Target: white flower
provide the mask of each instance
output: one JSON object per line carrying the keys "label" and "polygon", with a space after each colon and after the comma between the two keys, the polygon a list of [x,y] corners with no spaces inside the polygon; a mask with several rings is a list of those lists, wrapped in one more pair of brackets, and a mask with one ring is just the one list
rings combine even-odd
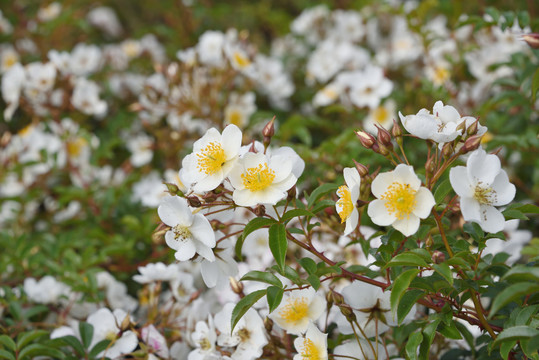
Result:
{"label": "white flower", "polygon": [[[453,106],[445,105],[439,100],[434,105],[432,114],[426,109],[422,109],[415,115],[411,115],[403,116],[399,111],[399,116],[404,127],[409,133],[422,139],[429,139],[441,144],[452,141],[464,132],[456,128],[464,121],[466,129],[477,120],[471,116],[461,117],[458,111]],[[483,135],[486,131],[486,127],[479,125],[477,135]]]}
{"label": "white flower", "polygon": [[210,288],[217,286],[221,288],[228,285],[228,278],[235,276],[238,272],[238,265],[234,259],[234,252],[232,244],[228,239],[219,242],[219,248],[215,250],[216,256],[215,261],[203,260],[201,264],[201,274],[205,284]]}
{"label": "white flower", "polygon": [[10,121],[13,115],[19,104],[20,97],[21,91],[25,82],[25,77],[26,77],[24,68],[18,63],[16,63],[7,70],[2,77],[1,87],[2,93],[2,97],[8,106],[4,109],[4,117],[6,121]]}
{"label": "white flower", "polygon": [[368,214],[374,223],[381,226],[386,226],[391,225],[406,236],[411,236],[418,230],[420,223],[420,218],[423,219],[429,216],[431,210],[435,203],[432,193],[425,187],[421,187],[421,181],[414,172],[412,166],[400,164],[394,170],[380,174],[372,181],[371,190],[373,194],[377,199],[370,202],[368,209]]}
{"label": "white flower", "polygon": [[512,201],[515,195],[516,189],[514,185],[510,183],[506,172],[501,169],[501,164],[499,159],[496,155],[488,154],[482,149],[478,149],[469,156],[466,167],[462,166],[453,167],[450,171],[450,181],[454,190],[460,197],[460,205],[463,218],[467,221],[472,221],[478,223],[484,231],[492,233],[502,231],[505,223],[505,219],[501,212],[494,207],[505,205]]}
{"label": "white flower", "polygon": [[154,144],[154,140],[149,136],[144,133],[141,133],[136,136],[129,138],[126,143],[126,147],[128,148],[131,153],[130,160],[134,167],[140,167],[147,164],[152,160],[153,156],[153,152],[152,148]]}
{"label": "white flower", "polygon": [[314,324],[310,323],[304,336],[296,338],[294,344],[296,351],[298,351],[298,354],[294,356],[293,360],[302,360],[306,359],[315,360],[324,360],[328,359],[327,346],[327,334],[322,333]]}
{"label": "white flower", "polygon": [[118,37],[122,32],[122,27],[113,9],[109,7],[104,6],[100,6],[93,9],[88,13],[87,18],[90,24],[102,30],[112,37]]}
{"label": "white flower", "polygon": [[225,108],[224,113],[225,117],[224,122],[227,124],[233,124],[241,128],[245,128],[248,124],[251,116],[256,110],[255,99],[255,95],[253,92],[249,92],[243,95],[239,95],[238,93],[231,93],[230,97],[229,102]]}
{"label": "white flower", "polygon": [[79,76],[86,76],[95,72],[101,67],[103,58],[102,53],[99,47],[95,45],[87,45],[83,43],[78,43],[73,49],[70,55],[69,62],[69,68],[72,74]]}
{"label": "white flower", "polygon": [[61,282],[57,281],[54,277],[47,275],[37,281],[33,278],[26,278],[24,282],[24,291],[30,300],[37,303],[46,304],[54,304],[58,302],[62,296],[68,296],[72,290],[68,286]]}
{"label": "white flower", "polygon": [[209,129],[203,137],[195,142],[193,148],[193,152],[184,158],[182,162],[182,181],[185,180],[185,183],[193,184],[193,190],[198,193],[206,191],[210,191],[218,187],[229,174],[237,160],[242,138],[241,130],[236,125],[228,125],[221,134],[214,128]]}
{"label": "white flower", "polygon": [[177,196],[168,196],[162,199],[161,205],[158,208],[158,213],[161,221],[172,228],[165,233],[165,240],[168,246],[176,251],[175,256],[178,261],[185,261],[191,259],[197,253],[209,261],[214,261],[215,257],[212,249],[216,244],[214,232],[208,220],[202,214],[193,214],[189,208],[186,200]]}
{"label": "white flower", "polygon": [[162,358],[169,358],[169,352],[166,341],[165,337],[156,329],[154,325],[150,325],[141,329],[141,337],[144,342],[158,355]]}
{"label": "white flower", "polygon": [[50,21],[56,18],[60,13],[62,9],[62,8],[61,4],[57,2],[54,2],[44,7],[42,7],[38,10],[37,17],[39,20],[43,22]]}
{"label": "white flower", "polygon": [[85,78],[80,78],[76,81],[71,100],[72,105],[86,115],[94,115],[100,117],[105,115],[108,107],[106,102],[99,99],[99,86],[94,82]]}
{"label": "white flower", "polygon": [[283,154],[271,156],[271,159],[262,153],[246,153],[238,162],[229,175],[230,182],[234,188],[233,199],[236,204],[242,206],[254,206],[258,204],[270,204],[274,205],[286,196],[289,189],[294,186],[297,180],[293,173],[293,161],[290,157]]}
{"label": "white flower", "polygon": [[383,346],[379,343],[375,343],[374,341],[369,341],[373,346],[375,350],[376,354],[373,353],[371,346],[368,341],[360,338],[361,339],[349,341],[335,347],[333,354],[335,359],[345,359],[349,358],[359,360],[368,360],[376,358],[380,360],[389,360],[386,356],[386,351]]}
{"label": "white flower", "polygon": [[113,341],[112,344],[99,354],[96,356],[99,358],[106,356],[113,359],[118,357],[124,354],[128,354],[136,348],[138,344],[137,335],[132,331],[126,331],[118,338],[120,331],[119,327],[128,314],[121,309],[117,309],[112,312],[106,308],[102,308],[88,317],[87,322],[92,325],[94,329],[92,341],[89,348],[93,348],[98,343],[103,340],[108,339]]}
{"label": "white flower", "polygon": [[393,125],[393,120],[395,117],[396,105],[395,101],[390,99],[385,102],[377,107],[370,110],[368,116],[364,119],[363,124],[364,130],[372,134],[377,134],[378,130],[375,125],[381,126],[387,130],[391,129]]}
{"label": "white flower", "polygon": [[337,194],[339,198],[335,205],[337,212],[341,219],[341,223],[346,222],[344,233],[344,235],[350,234],[358,225],[359,214],[357,208],[357,203],[360,193],[361,178],[356,168],[344,168],[343,171],[344,177],[346,184],[339,187]]}
{"label": "white flower", "polygon": [[382,99],[390,94],[393,88],[393,83],[388,79],[384,77],[383,69],[375,66],[370,66],[363,71],[354,73],[353,74],[350,79],[350,83],[351,87],[350,92],[350,99],[355,106],[360,107],[364,107],[366,106],[372,109],[378,107]]}
{"label": "white flower", "polygon": [[218,346],[236,347],[235,351],[231,354],[231,359],[238,360],[245,360],[258,359],[262,354],[263,347],[268,343],[265,333],[265,327],[262,319],[256,311],[252,308],[249,309],[236,325],[233,332],[231,330],[231,316],[235,305],[232,303],[227,303],[220,312],[215,315],[215,326],[220,333],[217,339]]}
{"label": "white flower", "polygon": [[325,308],[325,299],[318,295],[313,288],[305,288],[307,289],[297,290],[286,292],[278,308],[273,311],[269,316],[276,324],[290,334],[298,335],[306,331],[310,323],[318,319],[321,315]]}
{"label": "white flower", "polygon": [[223,49],[225,41],[225,37],[223,33],[218,31],[206,31],[200,36],[199,41],[197,45],[197,49],[199,57],[201,63],[218,67],[222,67],[224,64]]}
{"label": "white flower", "polygon": [[213,322],[213,319],[210,314],[208,317],[208,324],[204,321],[199,321],[196,323],[195,330],[191,335],[191,340],[196,345],[196,349],[190,352],[188,356],[188,360],[202,360],[213,359],[217,359],[218,354],[215,348],[215,344],[217,336]]}
{"label": "white flower", "polygon": [[140,274],[133,275],[133,280],[141,284],[151,283],[158,281],[169,281],[175,278],[177,273],[179,270],[177,264],[172,264],[166,265],[160,261],[156,263],[150,263],[144,266],[137,267]]}

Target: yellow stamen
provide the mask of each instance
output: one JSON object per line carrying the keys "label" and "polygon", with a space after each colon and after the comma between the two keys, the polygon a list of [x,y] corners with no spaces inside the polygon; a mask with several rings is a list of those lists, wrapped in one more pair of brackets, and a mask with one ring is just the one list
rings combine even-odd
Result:
{"label": "yellow stamen", "polygon": [[384,123],[388,117],[389,113],[385,107],[381,106],[378,106],[374,111],[374,120],[379,123]]}
{"label": "yellow stamen", "polygon": [[250,65],[251,63],[249,59],[241,53],[237,51],[235,51],[233,56],[236,63],[240,68],[244,68]]}
{"label": "yellow stamen", "polygon": [[87,142],[84,138],[80,137],[77,138],[73,140],[69,140],[66,142],[66,146],[68,154],[72,157],[78,157],[81,153],[83,147],[86,146]]}
{"label": "yellow stamen", "polygon": [[191,238],[192,236],[190,229],[186,226],[180,225],[178,224],[172,228],[173,233],[174,231],[174,236],[176,240],[180,241],[184,241]]}
{"label": "yellow stamen", "polygon": [[243,181],[243,185],[248,189],[252,191],[256,191],[263,190],[272,184],[275,177],[275,173],[272,169],[268,168],[267,162],[263,164],[259,164],[258,167],[252,168],[247,169],[245,173],[241,174],[241,177]]}
{"label": "yellow stamen", "polygon": [[479,184],[475,187],[473,196],[475,200],[477,200],[480,204],[487,205],[492,205],[493,202],[496,198],[496,193],[492,188],[488,187],[483,187]]}
{"label": "yellow stamen", "polygon": [[303,298],[298,298],[291,300],[279,311],[279,315],[288,323],[293,323],[297,322],[301,320],[307,316],[309,307],[306,298],[302,297]]}
{"label": "yellow stamen", "polygon": [[232,110],[228,115],[228,123],[233,124],[237,126],[241,126],[243,122],[243,120],[242,122],[243,117],[240,111],[236,110]]}
{"label": "yellow stamen", "polygon": [[405,218],[409,218],[410,214],[414,209],[417,202],[415,198],[416,191],[410,188],[410,184],[404,184],[396,182],[393,182],[386,192],[381,196],[381,199],[388,200],[384,203],[386,208],[390,214],[394,213],[398,220],[401,220]]}
{"label": "yellow stamen", "polygon": [[301,352],[301,357],[305,359],[318,360],[321,358],[320,353],[318,349],[315,345],[313,341],[307,338],[305,338],[303,344],[303,348]]}
{"label": "yellow stamen", "polygon": [[225,153],[220,143],[215,142],[211,142],[203,149],[197,154],[198,160],[198,169],[202,172],[208,175],[211,175],[219,171],[223,165],[226,161]]}
{"label": "yellow stamen", "polygon": [[434,73],[434,80],[435,84],[439,85],[444,83],[448,80],[450,75],[449,71],[446,68],[439,66],[435,68]]}
{"label": "yellow stamen", "polygon": [[354,206],[351,199],[351,195],[348,187],[344,185],[338,188],[337,195],[341,198],[337,202],[337,211],[340,207],[342,209],[338,213],[341,219],[341,223],[344,223],[348,218],[352,212],[354,208]]}
{"label": "yellow stamen", "polygon": [[242,342],[247,342],[249,339],[251,335],[249,330],[245,328],[242,328],[238,330],[237,334],[241,341]]}

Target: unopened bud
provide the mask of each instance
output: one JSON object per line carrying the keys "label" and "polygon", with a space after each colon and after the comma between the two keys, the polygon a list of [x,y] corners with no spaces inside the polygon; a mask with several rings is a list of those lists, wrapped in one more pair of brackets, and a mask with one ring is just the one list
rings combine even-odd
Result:
{"label": "unopened bud", "polygon": [[274,116],[265,126],[262,131],[262,135],[265,137],[271,138],[274,135],[275,131],[274,126],[274,122],[276,117]]}
{"label": "unopened bud", "polygon": [[376,140],[373,135],[370,134],[363,131],[356,131],[356,135],[359,139],[361,143],[365,148],[369,149],[373,147],[373,146],[376,142]]}
{"label": "unopened bud", "polygon": [[251,146],[249,148],[249,152],[253,153],[257,153],[257,150],[255,146],[255,142],[254,139],[251,143]]}
{"label": "unopened bud", "polygon": [[393,147],[391,135],[386,129],[380,126],[376,125],[375,126],[377,127],[378,131],[377,136],[378,142],[382,144],[388,148],[388,149],[392,149]]}
{"label": "unopened bud", "polygon": [[460,150],[460,153],[463,154],[476,150],[480,145],[482,136],[475,135],[467,139],[464,144]]}
{"label": "unopened bud", "polygon": [[217,199],[218,195],[213,192],[209,192],[203,196],[203,200],[204,199],[206,203],[211,203],[215,201]]}
{"label": "unopened bud", "polygon": [[184,197],[184,195],[182,191],[180,190],[179,189],[177,185],[172,183],[163,183],[166,185],[167,189],[168,192],[173,195],[177,195],[181,197]]}
{"label": "unopened bud", "polygon": [[435,251],[434,251],[432,255],[432,259],[434,263],[439,264],[445,261],[445,254],[437,250]]}
{"label": "unopened bud", "polygon": [[121,325],[120,326],[120,330],[125,331],[129,329],[131,324],[131,322],[129,314],[127,314],[122,321]]}
{"label": "unopened bud", "polygon": [[465,133],[464,132],[466,129],[466,121],[461,121],[461,123],[456,127],[456,131],[461,131],[461,133]]}
{"label": "unopened bud", "polygon": [[254,213],[259,217],[261,217],[265,215],[265,209],[264,205],[263,205],[259,204],[261,205],[256,206],[254,210]]}
{"label": "unopened bud", "polygon": [[397,120],[393,119],[393,124],[392,133],[393,137],[397,138],[402,137],[403,133],[402,128],[401,128],[399,123]]}
{"label": "unopened bud", "polygon": [[364,165],[359,163],[355,160],[353,160],[356,168],[360,176],[360,177],[364,177],[369,174],[368,168]]}
{"label": "unopened bud", "polygon": [[535,49],[539,49],[539,34],[537,33],[529,33],[531,34],[526,34],[522,35],[521,39],[525,41],[531,48]]}
{"label": "unopened bud", "polygon": [[354,312],[349,306],[345,305],[342,305],[339,307],[341,312],[350,323],[354,323],[356,320],[357,319],[355,314]]}
{"label": "unopened bud", "polygon": [[448,158],[452,155],[454,151],[454,147],[451,141],[447,143],[445,143],[442,148],[442,153],[444,157],[444,158]]}
{"label": "unopened bud", "polygon": [[232,291],[237,294],[242,294],[243,292],[243,284],[234,278],[233,277],[229,277],[229,280]]}
{"label": "unopened bud", "polygon": [[434,173],[435,169],[435,164],[434,157],[429,157],[427,161],[425,165],[425,166],[427,173],[432,174]]}
{"label": "unopened bud", "polygon": [[264,320],[264,326],[267,332],[270,334],[273,328],[273,320],[268,317],[267,316]]}
{"label": "unopened bud", "polygon": [[425,243],[425,247],[428,249],[432,247],[433,245],[433,240],[431,236],[429,235],[430,236],[426,239]]}
{"label": "unopened bud", "polygon": [[[384,156],[387,156],[390,152],[390,151],[383,143],[379,142],[377,143],[378,147],[378,151],[375,151],[378,153]],[[373,148],[374,150],[374,147]]]}
{"label": "unopened bud", "polygon": [[336,292],[332,289],[328,292],[328,293],[327,297],[329,302],[329,299],[331,299],[331,301],[337,305],[341,305],[344,304],[344,299],[342,295],[340,293]]}
{"label": "unopened bud", "polygon": [[289,189],[287,193],[287,200],[290,201],[296,198],[297,190],[295,185]]}
{"label": "unopened bud", "polygon": [[199,198],[195,196],[189,196],[188,198],[187,196],[188,204],[192,207],[197,208],[201,206],[201,202]]}
{"label": "unopened bud", "polygon": [[468,127],[466,131],[469,136],[472,136],[477,134],[479,124],[479,120],[476,120]]}

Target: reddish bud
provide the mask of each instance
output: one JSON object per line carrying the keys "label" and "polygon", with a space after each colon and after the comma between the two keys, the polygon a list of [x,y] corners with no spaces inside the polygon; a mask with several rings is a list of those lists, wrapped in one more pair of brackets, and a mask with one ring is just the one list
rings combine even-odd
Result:
{"label": "reddish bud", "polygon": [[263,205],[259,204],[261,205],[256,206],[254,210],[254,213],[259,217],[261,217],[265,215],[265,209],[264,205]]}
{"label": "reddish bud", "polygon": [[479,124],[479,120],[477,120],[471,124],[467,129],[466,131],[469,136],[472,136],[477,134]]}
{"label": "reddish bud", "polygon": [[466,129],[466,121],[462,121],[456,128],[457,131],[461,130],[463,133]]}
{"label": "reddish bud", "polygon": [[275,116],[267,123],[262,131],[262,135],[265,137],[271,138],[274,135],[275,131],[274,126],[274,122],[276,117]]}
{"label": "reddish bud", "polygon": [[187,196],[188,204],[192,207],[197,208],[201,206],[201,202],[199,198],[195,196],[189,196],[188,198]]}
{"label": "reddish bud", "polygon": [[401,128],[399,123],[397,120],[393,119],[393,124],[392,133],[393,137],[397,138],[402,137],[403,133],[402,128]]}
{"label": "reddish bud", "polygon": [[359,139],[361,143],[365,148],[370,149],[376,144],[376,139],[370,134],[363,131],[356,131],[356,135]]}
{"label": "reddish bud", "polygon": [[434,263],[439,264],[445,261],[445,254],[437,250],[435,251],[434,251],[432,255],[432,259]]}
{"label": "reddish bud", "polygon": [[378,131],[377,136],[378,142],[379,142],[385,146],[390,149],[393,147],[392,142],[391,134],[384,128],[380,126],[376,125],[375,126],[377,127]]}
{"label": "reddish bud", "polygon": [[357,162],[358,161],[353,160],[356,168],[360,176],[361,177],[365,177],[369,172],[368,168],[364,165]]}
{"label": "reddish bud", "polygon": [[452,142],[447,142],[449,143],[445,143],[442,148],[442,153],[445,158],[449,158],[454,152],[454,147]]}
{"label": "reddish bud", "polygon": [[480,145],[482,136],[475,135],[467,139],[464,144],[460,150],[461,155],[477,149]]}
{"label": "reddish bud", "polygon": [[525,41],[531,48],[535,49],[539,49],[539,34],[537,33],[529,33],[531,34],[526,34],[522,35],[521,39]]}

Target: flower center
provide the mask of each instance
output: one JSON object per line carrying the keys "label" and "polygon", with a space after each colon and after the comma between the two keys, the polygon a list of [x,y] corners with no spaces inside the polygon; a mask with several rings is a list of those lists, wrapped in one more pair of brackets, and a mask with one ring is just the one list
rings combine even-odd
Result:
{"label": "flower center", "polygon": [[388,117],[389,114],[386,108],[382,106],[380,106],[374,110],[374,118],[376,122],[381,123],[385,122],[385,121]]}
{"label": "flower center", "polygon": [[76,138],[78,139],[67,141],[66,145],[68,154],[72,157],[78,157],[81,153],[82,149],[87,143],[87,142],[84,138],[80,137]]}
{"label": "flower center", "polygon": [[320,359],[320,353],[318,349],[315,345],[313,341],[307,338],[305,338],[303,342],[303,348],[301,354],[301,358],[305,359],[309,359],[316,360]]}
{"label": "flower center", "polygon": [[437,66],[434,72],[434,79],[437,84],[441,84],[445,83],[446,80],[448,80],[450,74],[448,70],[445,68],[441,66]]}
{"label": "flower center", "polygon": [[117,337],[117,336],[116,332],[112,331],[110,331],[106,333],[105,338],[106,339],[111,341],[115,341]]}
{"label": "flower center", "polygon": [[211,349],[211,343],[208,338],[204,338],[200,340],[199,343],[201,349],[206,351]]}
{"label": "flower center", "polygon": [[492,205],[496,197],[496,193],[492,188],[488,187],[482,187],[481,185],[477,185],[474,190],[474,194],[473,195],[474,199],[478,201],[480,204],[485,205]]}
{"label": "flower center", "polygon": [[325,96],[332,100],[335,100],[338,96],[338,94],[334,89],[327,87],[323,89],[322,92]]}
{"label": "flower center", "polygon": [[308,312],[308,307],[307,300],[303,297],[299,298],[293,300],[286,305],[281,309],[279,313],[282,318],[288,323],[294,323],[306,317]]}
{"label": "flower center", "polygon": [[250,65],[250,63],[249,59],[239,52],[235,51],[233,56],[235,61],[238,66],[238,67],[243,68],[249,65]]}
{"label": "flower center", "polygon": [[410,184],[404,184],[396,182],[393,182],[386,192],[380,198],[386,200],[385,205],[386,208],[390,214],[395,214],[398,220],[401,220],[405,218],[409,218],[410,213],[414,210],[416,203],[415,197],[416,191],[410,188]]}
{"label": "flower center", "polygon": [[272,184],[275,177],[275,173],[272,169],[268,168],[267,162],[263,164],[259,164],[258,167],[252,168],[247,169],[245,173],[241,174],[241,177],[243,181],[243,185],[248,189],[252,191],[256,191],[263,190]]}
{"label": "flower center", "polygon": [[241,112],[237,110],[234,110],[230,112],[228,121],[231,125],[232,124],[239,126],[242,124],[242,117],[243,119]]}
{"label": "flower center", "polygon": [[241,342],[245,342],[249,340],[251,335],[249,330],[245,328],[242,328],[238,330],[237,334],[241,341]]}
{"label": "flower center", "polygon": [[177,241],[184,241],[191,238],[192,236],[191,232],[187,226],[181,225],[178,224],[172,228],[173,232],[174,232],[174,236]]}
{"label": "flower center", "polygon": [[223,165],[226,161],[225,153],[220,143],[215,142],[211,142],[197,154],[198,160],[198,164],[197,166],[200,171],[208,175],[211,175],[219,171]]}
{"label": "flower center", "polygon": [[[344,223],[348,218],[352,212],[354,207],[351,199],[351,195],[348,187],[344,185],[337,189],[337,194],[340,198],[336,204],[338,213],[341,219],[341,223]],[[340,212],[339,210],[340,207]]]}

